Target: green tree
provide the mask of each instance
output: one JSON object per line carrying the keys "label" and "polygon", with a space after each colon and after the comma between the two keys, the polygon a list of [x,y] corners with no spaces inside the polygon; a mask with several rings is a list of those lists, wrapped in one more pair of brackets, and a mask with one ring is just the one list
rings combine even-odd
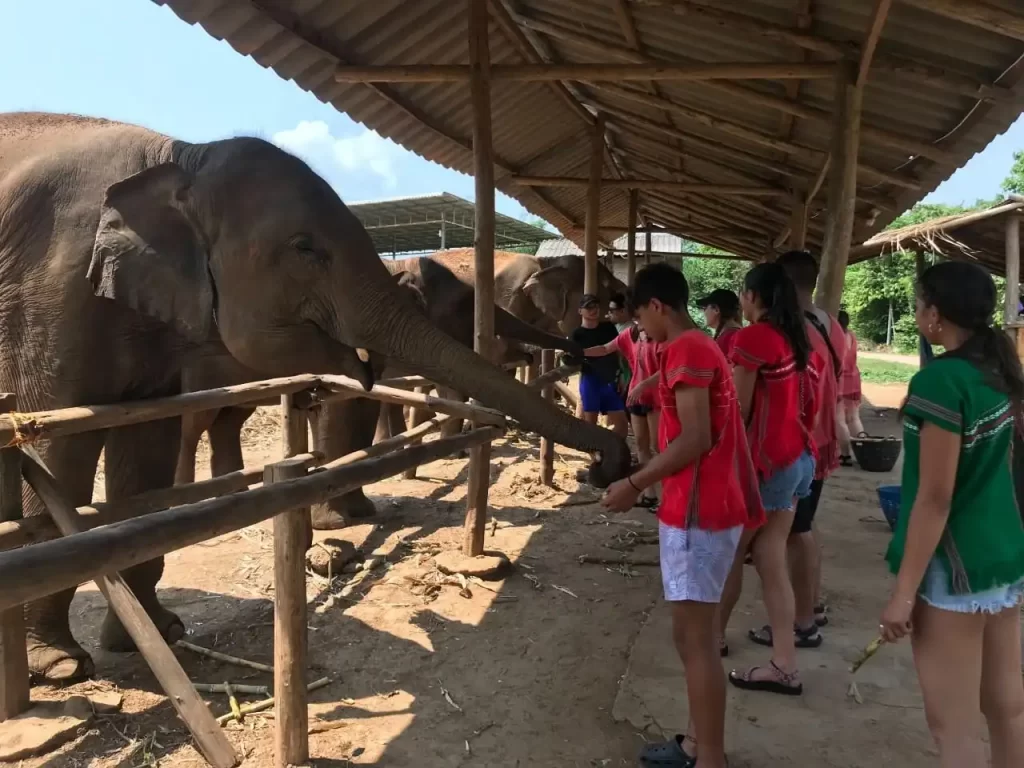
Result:
{"label": "green tree", "polygon": [[1004,193],[1009,194],[1024,194],[1024,150],[1017,150],[1013,156],[1013,163],[1007,176],[1002,183],[1001,188]]}
{"label": "green tree", "polygon": [[[708,294],[715,289],[724,288],[740,293],[744,276],[752,265],[749,261],[730,259],[695,257],[682,257],[682,270],[688,281],[691,299],[691,314],[700,327],[705,327],[704,315],[693,307],[693,301]],[[698,244],[685,242],[684,251],[714,254],[723,252]]]}

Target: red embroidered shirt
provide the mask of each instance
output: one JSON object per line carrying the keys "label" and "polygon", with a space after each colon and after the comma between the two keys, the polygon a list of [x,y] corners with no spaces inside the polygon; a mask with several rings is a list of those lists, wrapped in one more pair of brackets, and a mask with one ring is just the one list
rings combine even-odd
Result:
{"label": "red embroidered shirt", "polygon": [[677,473],[662,480],[663,495],[658,514],[661,523],[680,528],[698,528],[711,531],[728,529],[740,525],[755,528],[763,523],[765,515],[759,496],[757,480],[743,433],[743,426],[729,364],[715,342],[702,331],[686,331],[673,341],[661,345],[659,381],[659,399],[662,405],[659,433],[659,443],[662,451],[683,432],[675,402],[676,387],[696,387],[708,389],[712,445],[710,449]]}
{"label": "red embroidered shirt", "polygon": [[[633,328],[628,328],[620,332],[616,340],[618,350],[625,358],[632,372],[629,385],[630,392],[641,382],[654,374],[658,369],[658,344],[639,336],[635,342],[633,338]],[[659,406],[657,393],[655,388],[651,388],[641,395],[638,404],[654,407]]]}
{"label": "red embroidered shirt", "polygon": [[[806,325],[808,335],[813,349],[821,359],[821,375],[818,380],[818,401],[821,405],[818,421],[813,431],[813,437],[816,448],[816,479],[825,479],[839,467],[839,445],[834,404],[838,402],[838,381],[832,355],[822,335],[809,320]],[[839,359],[839,378],[843,374],[842,366],[846,341],[844,332],[835,316],[829,315],[829,336],[832,346]]]}
{"label": "red embroidered shirt", "polygon": [[715,340],[728,360],[731,360],[731,356],[732,350],[735,344],[736,335],[742,329],[730,326],[720,332]]}
{"label": "red embroidered shirt", "polygon": [[790,342],[777,328],[767,322],[758,322],[740,330],[736,336],[732,357],[733,364],[757,373],[750,418],[747,427],[747,436],[754,464],[763,479],[795,462],[805,450],[814,449],[811,435],[817,408],[817,378],[820,372],[820,360],[813,351],[805,370],[798,370]]}

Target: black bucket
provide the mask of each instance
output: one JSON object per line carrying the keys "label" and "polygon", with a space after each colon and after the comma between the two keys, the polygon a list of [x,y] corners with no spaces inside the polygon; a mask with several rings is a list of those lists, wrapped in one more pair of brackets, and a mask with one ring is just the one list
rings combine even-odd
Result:
{"label": "black bucket", "polygon": [[893,436],[885,437],[877,437],[864,434],[851,439],[853,452],[861,469],[871,472],[888,472],[892,470],[898,460],[902,447],[901,439]]}

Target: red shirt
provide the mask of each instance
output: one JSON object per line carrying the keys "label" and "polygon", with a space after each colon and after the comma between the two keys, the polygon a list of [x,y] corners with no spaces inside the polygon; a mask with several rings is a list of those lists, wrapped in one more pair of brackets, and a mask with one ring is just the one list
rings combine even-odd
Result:
{"label": "red shirt", "polygon": [[[629,387],[630,392],[641,382],[654,374],[658,369],[657,353],[658,349],[657,343],[638,336],[636,341],[633,340],[634,328],[628,328],[620,332],[616,340],[618,350],[625,358],[632,372]],[[652,388],[639,397],[639,404],[654,407],[658,406],[656,389]]]}
{"label": "red shirt", "polygon": [[729,365],[721,351],[711,338],[701,331],[686,331],[673,341],[660,346],[659,398],[662,408],[659,430],[659,444],[662,451],[683,432],[675,403],[675,388],[683,386],[709,389],[712,448],[679,472],[662,480],[663,496],[657,515],[662,523],[679,528],[698,528],[709,531],[724,530],[741,525],[753,528],[760,526],[766,519],[758,491],[757,480],[743,433],[742,421]]}
{"label": "red shirt", "polygon": [[[813,349],[822,360],[821,373],[818,382],[818,401],[821,405],[818,421],[813,433],[813,437],[816,448],[816,479],[825,479],[839,467],[839,447],[834,404],[838,402],[838,381],[832,356],[823,336],[809,320],[806,325],[809,338]],[[839,358],[839,377],[842,377],[842,366],[846,341],[845,335],[837,319],[829,314],[829,337],[833,348]]]}
{"label": "red shirt", "polygon": [[763,479],[795,462],[804,451],[814,446],[811,435],[817,408],[817,378],[820,372],[820,362],[813,350],[806,369],[799,370],[789,341],[776,327],[766,322],[757,322],[739,331],[735,338],[732,358],[733,364],[757,373],[750,419],[747,428],[747,435],[754,464]]}
{"label": "red shirt", "polygon": [[735,343],[736,335],[742,329],[730,326],[722,330],[722,332],[714,339],[728,360],[731,360],[731,354]]}

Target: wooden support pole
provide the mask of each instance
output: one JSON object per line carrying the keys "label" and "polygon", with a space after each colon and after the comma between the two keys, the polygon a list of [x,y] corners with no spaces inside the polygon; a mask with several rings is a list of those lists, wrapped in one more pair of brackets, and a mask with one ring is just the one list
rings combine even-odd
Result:
{"label": "wooden support pole", "polygon": [[[309,422],[307,411],[299,407],[296,395],[281,395],[282,433],[282,455],[287,458],[307,454],[309,450]],[[303,539],[305,543],[304,550],[312,546],[313,538],[312,517],[307,509]],[[306,462],[301,462],[301,474],[306,472]],[[296,475],[300,470],[292,470]],[[297,466],[298,462],[292,462]]]}
{"label": "wooden support pole", "polygon": [[[468,40],[471,75],[470,87],[473,110],[473,140],[475,200],[474,259],[475,277],[474,350],[487,359],[493,359],[494,335],[494,268],[495,217],[494,163],[492,141],[489,38],[488,33],[488,0],[468,0]],[[463,535],[463,553],[469,557],[483,555],[490,479],[490,462],[491,446],[489,442],[476,445],[470,452],[467,495],[467,509]]]}
{"label": "wooden support pole", "polygon": [[646,266],[650,265],[653,251],[652,240],[652,236],[653,232],[652,227],[648,225],[645,230],[645,248],[644,265]]}
{"label": "wooden support pole", "polygon": [[[1008,329],[1019,322],[1018,313],[1020,294],[1020,217],[1018,212],[1011,212],[1006,216],[1005,231],[1005,301],[1004,324]],[[1015,343],[1017,331],[1012,331]]]}
{"label": "wooden support pole", "polygon": [[592,135],[590,164],[587,191],[587,202],[585,224],[585,268],[584,293],[598,295],[598,249],[601,195],[601,182],[605,146],[604,141],[605,122],[602,115],[598,115]]}
{"label": "wooden support pole", "polygon": [[[406,426],[407,430],[413,429],[419,426],[426,418],[426,410],[420,407],[414,406],[410,408],[409,419]],[[417,475],[417,466],[410,466],[402,475],[403,479],[412,480],[416,479]],[[430,386],[420,386],[415,388],[416,394],[427,396]]]}
{"label": "wooden support pole", "polygon": [[852,62],[843,62],[837,77],[834,101],[834,120],[831,147],[827,217],[816,300],[818,306],[833,314],[839,311],[850,249],[855,216],[857,156],[859,149],[859,128],[863,91],[856,87],[857,67]]}
{"label": "wooden support pole", "polygon": [[[27,663],[26,640],[24,622],[24,607],[19,605],[0,613],[0,690],[0,721],[11,718],[27,710],[30,703],[30,683]],[[19,522],[22,517],[22,487],[21,454],[16,448],[0,449],[0,525]],[[0,412],[9,413],[17,410],[17,399],[15,394],[1,394],[0,399]]]}
{"label": "wooden support pole", "polygon": [[800,192],[794,191],[790,223],[790,231],[788,245],[791,250],[802,250],[806,248],[807,222],[807,204]]}
{"label": "wooden support pole", "polygon": [[[640,190],[646,189],[734,196],[767,197],[787,197],[791,194],[781,187],[767,186],[712,184],[648,178],[625,178],[621,179],[600,179],[600,187],[605,188]],[[520,175],[507,177],[507,181],[517,186],[538,187],[589,187],[591,179],[580,177],[556,176],[532,176]]]}
{"label": "wooden support pole", "polygon": [[[232,768],[240,762],[231,744],[219,727],[155,625],[119,573],[107,569],[105,556],[95,553],[101,572],[89,574],[134,642],[180,717],[189,729],[199,750],[210,764],[217,768]],[[23,468],[24,478],[42,502],[64,537],[78,538],[76,534],[88,536],[79,522],[77,512],[54,477],[31,446],[23,446]],[[54,561],[50,570],[58,571],[58,561]],[[37,546],[51,546],[57,542]]]}
{"label": "wooden support pole", "polygon": [[381,456],[355,462],[336,460],[305,477],[161,511],[54,540],[0,554],[0,611],[26,603],[99,577],[108,572],[122,570],[165,554],[260,522],[293,508],[311,506],[399,473],[410,465],[427,463],[478,444],[499,438],[504,430],[494,427],[484,427],[463,434]]}
{"label": "wooden support pole", "polygon": [[[299,507],[275,516],[273,524],[274,576],[274,696],[276,700],[275,737],[275,765],[280,768],[307,764],[309,755],[308,732],[308,704],[306,686],[307,653],[308,649],[305,568],[305,553],[309,546],[310,508]],[[293,460],[286,460],[265,467],[264,486],[306,476],[306,464]]]}
{"label": "wooden support pole", "polygon": [[[548,438],[542,437],[540,444],[540,479],[542,484],[549,487],[553,485],[554,471],[554,442]],[[554,369],[554,362],[555,358],[553,350],[543,350],[542,355],[542,379]],[[550,383],[542,388],[542,398],[552,401],[554,394],[554,387]]]}
{"label": "wooden support pole", "polygon": [[[922,368],[931,360],[931,348],[930,344],[920,332],[918,335],[919,363],[919,367]],[[925,269],[925,260],[923,251],[919,248],[914,251],[916,281],[919,282]]]}
{"label": "wooden support pole", "polygon": [[[676,63],[607,64],[561,64],[555,63],[508,65],[491,67],[491,79],[536,82],[581,81],[690,81],[760,79],[767,80],[785,80],[826,79],[834,76],[834,63],[757,63],[680,64]],[[334,72],[335,82],[366,83],[413,83],[468,82],[471,76],[471,67],[462,65],[339,65]]]}
{"label": "wooden support pole", "polygon": [[630,290],[634,287],[636,271],[636,231],[638,208],[638,190],[634,188],[629,190],[628,211],[627,250],[626,256],[627,258],[627,286]]}

